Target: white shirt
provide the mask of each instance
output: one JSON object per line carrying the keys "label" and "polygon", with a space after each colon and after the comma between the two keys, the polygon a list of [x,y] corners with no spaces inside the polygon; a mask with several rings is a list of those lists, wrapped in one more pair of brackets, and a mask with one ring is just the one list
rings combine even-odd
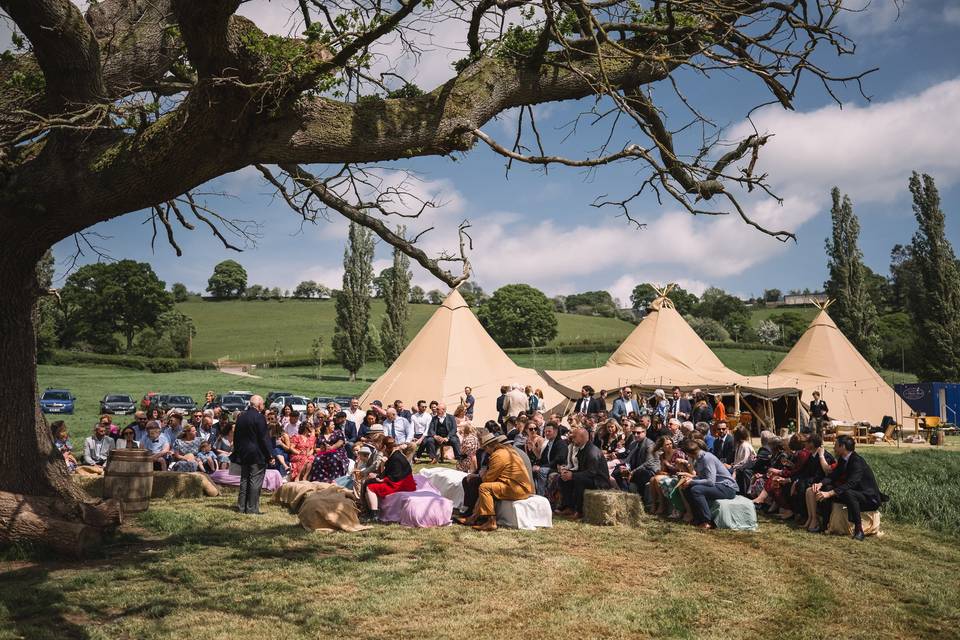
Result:
{"label": "white shirt", "polygon": [[398,416],[394,421],[385,420],[383,423],[385,433],[393,436],[398,444],[403,444],[412,441],[414,434],[414,428],[411,422],[402,417]]}
{"label": "white shirt", "polygon": [[413,432],[414,436],[418,437],[424,434],[428,429],[432,420],[433,416],[429,411],[425,411],[422,413],[412,413],[411,421],[413,424]]}
{"label": "white shirt", "polygon": [[366,411],[359,407],[356,411],[346,410],[345,412],[347,420],[352,422],[357,426],[358,430],[363,423],[366,415]]}

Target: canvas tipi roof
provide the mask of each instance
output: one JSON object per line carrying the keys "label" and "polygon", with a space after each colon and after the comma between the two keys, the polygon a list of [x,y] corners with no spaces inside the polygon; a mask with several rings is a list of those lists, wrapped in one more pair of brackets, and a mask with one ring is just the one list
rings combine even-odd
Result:
{"label": "canvas tipi roof", "polygon": [[824,307],[784,359],[769,376],[772,385],[795,386],[801,389],[804,402],[808,405],[815,390],[820,392],[829,407],[828,415],[834,419],[849,421],[867,421],[878,426],[886,414],[900,419],[904,414],[904,405],[893,390],[841,332]]}
{"label": "canvas tipi roof", "polygon": [[730,388],[748,382],[746,377],[726,367],[690,326],[666,296],[662,295],[653,302],[648,313],[602,367],[573,371],[547,371],[547,375],[571,398],[579,397],[579,389],[588,384],[596,390],[604,389],[612,391],[626,385],[642,387],[699,387],[706,389]]}
{"label": "canvas tipi roof", "polygon": [[377,398],[386,404],[401,398],[409,407],[419,400],[446,402],[450,414],[459,403],[465,386],[470,386],[476,400],[473,423],[481,427],[486,420],[497,418],[496,403],[501,385],[516,383],[542,389],[547,407],[555,406],[563,398],[535,370],[520,367],[502,350],[485,330],[458,291],[453,290],[386,372],[371,385],[360,399],[363,407]]}

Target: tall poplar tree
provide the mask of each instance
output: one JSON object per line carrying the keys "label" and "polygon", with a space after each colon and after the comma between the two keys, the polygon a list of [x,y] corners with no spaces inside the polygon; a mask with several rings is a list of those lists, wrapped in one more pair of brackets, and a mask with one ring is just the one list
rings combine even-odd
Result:
{"label": "tall poplar tree", "polygon": [[342,281],[342,289],[336,299],[336,324],[332,344],[333,350],[344,368],[349,372],[351,381],[355,381],[357,372],[361,369],[370,353],[370,343],[368,327],[370,318],[371,288],[373,277],[372,263],[374,252],[374,243],[371,231],[351,222],[348,235],[349,241],[344,253],[344,273]]}
{"label": "tall poplar tree", "polygon": [[917,372],[922,379],[955,381],[960,378],[960,342],[956,341],[960,333],[960,274],[953,249],[945,234],[945,216],[940,207],[940,198],[933,178],[926,174],[920,175],[914,172],[909,181],[909,188],[913,197],[913,208],[919,227],[912,240],[911,249],[912,271],[915,279],[914,286],[908,288],[906,295],[910,302],[908,308],[918,332],[917,345],[924,355],[918,359]]}
{"label": "tall poplar tree", "polygon": [[860,228],[858,218],[853,212],[851,200],[846,194],[842,198],[838,188],[834,187],[831,192],[832,200],[831,216],[832,220],[832,237],[826,240],[826,252],[828,257],[829,279],[825,284],[826,293],[835,300],[831,314],[840,329],[867,360],[874,364],[878,363],[880,351],[877,311],[866,282],[866,271],[858,244]]}
{"label": "tall poplar tree", "polygon": [[[388,367],[398,358],[404,347],[406,340],[406,327],[409,317],[408,301],[410,294],[410,282],[412,275],[409,269],[410,262],[408,256],[398,249],[394,247],[392,268],[385,270],[385,280],[383,284],[383,295],[386,306],[386,312],[381,325],[380,342],[384,365]],[[402,236],[404,230],[401,228],[398,232]]]}

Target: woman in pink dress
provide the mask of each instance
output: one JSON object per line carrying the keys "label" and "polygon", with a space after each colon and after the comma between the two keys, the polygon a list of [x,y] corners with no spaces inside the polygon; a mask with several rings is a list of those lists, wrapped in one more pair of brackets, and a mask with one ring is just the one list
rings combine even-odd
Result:
{"label": "woman in pink dress", "polygon": [[305,479],[312,466],[316,441],[313,424],[309,422],[300,423],[299,432],[291,437],[291,444],[294,450],[290,457],[290,477],[294,480],[301,480]]}

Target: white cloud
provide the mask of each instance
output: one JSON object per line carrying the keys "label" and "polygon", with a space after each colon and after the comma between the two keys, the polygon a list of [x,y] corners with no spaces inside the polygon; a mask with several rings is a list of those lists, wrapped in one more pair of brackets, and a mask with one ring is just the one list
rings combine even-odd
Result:
{"label": "white cloud", "polygon": [[849,0],[843,3],[843,9],[840,13],[839,18],[840,27],[851,35],[858,36],[877,35],[892,29],[905,21],[914,12],[908,10],[907,6],[901,7],[899,0]]}
{"label": "white cloud", "polygon": [[[830,106],[806,113],[789,112],[769,107],[753,117],[759,131],[774,133],[773,137],[761,151],[758,169],[769,173],[774,186],[786,194],[825,199],[829,188],[836,185],[850,194],[855,202],[889,202],[902,195],[911,169],[933,174],[944,188],[960,178],[960,118],[955,117],[960,99],[960,78],[933,85],[921,93],[862,107],[856,105]],[[734,138],[750,134],[752,130],[748,123],[740,123],[730,132]]]}
{"label": "white cloud", "polygon": [[949,24],[960,26],[960,6],[956,5],[950,5],[943,8],[943,20]]}

